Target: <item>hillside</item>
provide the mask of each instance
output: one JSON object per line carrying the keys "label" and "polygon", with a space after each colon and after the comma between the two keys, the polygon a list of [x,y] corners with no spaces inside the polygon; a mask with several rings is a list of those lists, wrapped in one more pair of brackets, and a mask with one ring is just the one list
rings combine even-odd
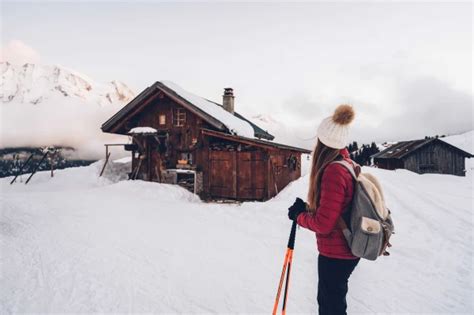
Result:
{"label": "hillside", "polygon": [[[465,133],[454,135],[448,136],[441,139],[442,140],[463,150],[472,154],[474,154],[474,129]],[[474,158],[469,159],[465,159],[467,173],[474,173]]]}
{"label": "hillside", "polygon": [[456,135],[453,135],[441,138],[444,141],[460,148],[465,151],[470,153],[474,153],[474,130],[472,130],[465,133],[460,134]]}
{"label": "hillside", "polygon": [[98,83],[84,75],[60,66],[54,66],[34,64],[14,65],[3,61],[0,65],[1,74],[0,83],[0,108],[2,115],[0,149],[6,148],[56,146],[75,147],[77,157],[87,159],[97,159],[103,156],[103,143],[111,141],[120,141],[121,138],[103,134],[100,129],[100,125],[134,97],[134,92],[125,84],[116,80],[106,83]]}
{"label": "hillside", "polygon": [[[0,180],[2,209],[0,216],[1,279],[0,294],[0,313],[48,312],[73,313],[109,312],[114,313],[269,313],[272,307],[290,226],[285,212],[296,196],[305,196],[308,178],[304,176],[281,192],[276,198],[264,203],[250,202],[237,205],[204,203],[181,187],[138,181],[123,181],[123,170],[127,165],[118,161],[109,168],[105,178],[97,178],[101,161],[89,166],[58,171],[52,180],[46,171],[36,175],[29,185],[8,185],[8,178]],[[384,186],[388,205],[392,211],[396,227],[391,255],[374,262],[362,261],[352,278],[348,301],[350,314],[397,313],[448,313],[471,314],[473,310],[472,260],[473,256],[472,238],[473,222],[467,219],[472,215],[473,194],[472,175],[461,177],[446,175],[418,175],[404,170],[392,171],[364,168],[378,177]],[[287,313],[314,313],[316,306],[316,255],[314,234],[299,228],[297,235]]]}
{"label": "hillside", "polygon": [[58,65],[52,66],[27,63],[21,66],[11,64],[8,62],[0,62],[1,75],[0,88],[1,92],[0,99],[3,103],[28,103],[41,105],[51,100],[78,99],[94,104],[103,106],[119,102],[127,102],[133,98],[134,92],[122,82],[114,80],[108,83],[99,84],[86,76],[77,72]]}

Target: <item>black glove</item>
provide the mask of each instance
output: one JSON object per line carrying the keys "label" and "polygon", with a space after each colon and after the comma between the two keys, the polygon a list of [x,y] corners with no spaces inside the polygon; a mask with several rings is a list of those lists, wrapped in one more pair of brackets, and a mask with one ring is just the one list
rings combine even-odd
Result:
{"label": "black glove", "polygon": [[302,199],[298,198],[297,197],[294,203],[291,207],[288,208],[288,218],[291,220],[296,220],[299,214],[300,214],[306,211],[306,204]]}

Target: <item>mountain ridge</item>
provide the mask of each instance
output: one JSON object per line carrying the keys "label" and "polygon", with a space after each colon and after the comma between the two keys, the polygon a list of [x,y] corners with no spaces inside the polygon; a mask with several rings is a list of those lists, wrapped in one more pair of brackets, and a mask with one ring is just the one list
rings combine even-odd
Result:
{"label": "mountain ridge", "polygon": [[20,65],[15,65],[8,62],[0,62],[1,73],[0,86],[0,100],[4,103],[18,102],[21,103],[29,103],[35,105],[42,103],[47,100],[57,100],[63,98],[71,98],[93,103],[104,106],[118,102],[123,103],[130,101],[136,94],[123,82],[115,80],[105,83],[98,83],[83,74],[59,65],[46,65],[27,63]]}

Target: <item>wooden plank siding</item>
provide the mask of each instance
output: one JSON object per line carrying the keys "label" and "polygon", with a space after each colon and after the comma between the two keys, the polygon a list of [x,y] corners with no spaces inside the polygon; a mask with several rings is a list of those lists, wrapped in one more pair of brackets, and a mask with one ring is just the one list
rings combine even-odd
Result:
{"label": "wooden plank siding", "polygon": [[[141,134],[133,135],[133,142],[138,147],[132,153],[132,168],[131,173],[140,165],[136,178],[144,180],[160,182],[164,170],[176,168],[182,153],[192,153],[192,161],[189,166],[199,174],[200,182],[202,177],[202,189],[198,195],[205,200],[214,199],[253,200],[266,200],[273,197],[292,181],[300,177],[301,173],[301,153],[298,148],[290,147],[281,148],[282,145],[249,138],[244,139],[234,135],[230,135],[225,139],[209,133],[219,131],[194,113],[190,111],[165,94],[156,94],[135,112],[119,123],[127,130],[137,127],[153,127],[158,133],[149,135]],[[185,113],[186,119],[182,126],[177,126],[173,123],[177,109]],[[288,162],[289,157],[295,157],[298,167],[291,171]],[[164,124],[160,124],[160,118],[164,114]],[[204,129],[207,133],[203,135]]]}
{"label": "wooden plank siding", "polygon": [[264,152],[258,151],[245,152],[231,151],[210,151],[209,152],[209,197],[219,199],[225,198],[243,200],[264,200],[266,191],[266,176]]}
{"label": "wooden plank siding", "polygon": [[265,196],[266,185],[265,181],[266,177],[265,166],[266,163],[264,153],[260,151],[254,151],[250,152],[237,152],[237,194],[237,199],[254,200],[263,200]]}
{"label": "wooden plank siding", "polygon": [[420,174],[429,173],[449,174],[461,176],[465,176],[465,156],[458,150],[453,150],[451,146],[446,145],[441,141],[438,141],[429,143],[400,159],[382,159],[374,158],[374,163],[379,167],[387,169],[392,169],[403,168]]}
{"label": "wooden plank siding", "polygon": [[[277,187],[272,190],[274,191],[278,190],[278,193],[287,186],[291,181],[295,180],[301,176],[301,154],[296,154],[293,152],[285,150],[278,150],[280,151],[273,152],[270,156],[270,163],[271,171],[274,172],[274,176],[271,176],[270,180],[272,185]],[[291,169],[288,163],[289,158],[293,156],[296,160],[297,166],[295,170]],[[270,195],[274,197],[274,194]]]}
{"label": "wooden plank siding", "polygon": [[447,146],[443,145],[442,142],[433,142],[420,149],[405,160],[405,163],[409,169],[419,173],[432,173],[451,174],[460,176],[464,176],[465,164],[464,156],[463,156],[457,151],[452,150]]}
{"label": "wooden plank siding", "polygon": [[[140,126],[145,126],[155,128],[159,132],[168,133],[167,150],[166,156],[161,156],[158,152],[158,142],[152,137],[148,137],[147,141],[139,140],[146,149],[145,156],[137,178],[152,181],[159,181],[160,168],[175,168],[181,153],[193,153],[193,166],[197,166],[196,162],[200,159],[200,163],[202,163],[202,154],[198,153],[198,148],[202,141],[201,128],[210,128],[210,126],[200,118],[176,103],[163,94],[162,96],[156,98],[129,120],[125,122],[128,129]],[[186,116],[186,123],[182,126],[177,126],[173,124],[174,112],[179,109],[184,112]],[[132,155],[133,170],[137,166],[138,162]],[[165,124],[160,124],[160,115],[165,115]],[[160,140],[165,141],[167,137],[161,137]]]}

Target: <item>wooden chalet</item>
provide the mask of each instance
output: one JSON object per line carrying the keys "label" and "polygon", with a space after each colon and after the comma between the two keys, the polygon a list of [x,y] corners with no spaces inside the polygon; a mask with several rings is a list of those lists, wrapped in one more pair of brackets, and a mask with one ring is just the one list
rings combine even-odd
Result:
{"label": "wooden chalet", "polygon": [[102,125],[103,132],[132,136],[132,142],[124,147],[132,153],[132,165],[128,178],[183,185],[205,199],[266,200],[274,196],[292,181],[301,176],[301,153],[311,153],[305,149],[272,142],[273,136],[241,115],[234,111],[234,97],[232,88],[225,88],[222,105],[189,93],[173,83],[164,81],[156,83],[146,89]]}
{"label": "wooden chalet", "polygon": [[465,158],[471,158],[472,154],[464,151],[452,145],[445,142],[438,138],[427,139],[408,141],[404,141],[397,143],[378,153],[372,156],[374,164],[380,168],[392,170],[395,169],[406,169],[420,174],[427,173],[432,173],[449,174],[461,176],[465,176]]}

